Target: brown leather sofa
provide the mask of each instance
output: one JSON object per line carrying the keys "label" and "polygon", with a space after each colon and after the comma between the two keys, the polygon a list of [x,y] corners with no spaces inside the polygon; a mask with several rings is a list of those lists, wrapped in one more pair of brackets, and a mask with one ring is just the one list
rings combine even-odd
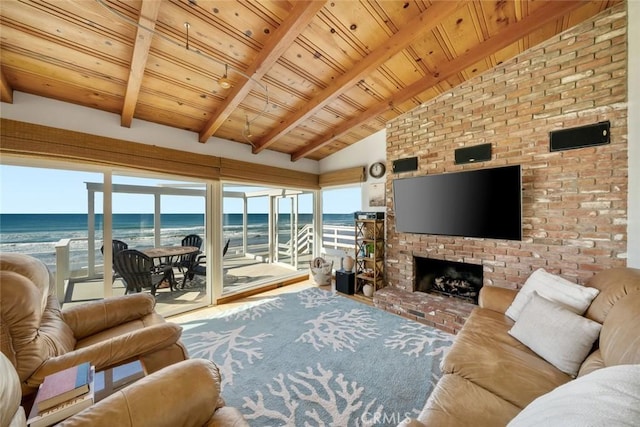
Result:
{"label": "brown leather sofa", "polygon": [[[62,422],[60,426],[73,427],[80,426],[103,427],[137,427],[150,426],[157,427],[196,426],[249,426],[237,409],[226,406],[220,395],[220,375],[217,367],[213,362],[203,359],[190,359],[166,367],[132,384]],[[20,381],[13,366],[4,355],[0,353],[0,427],[26,427],[25,411],[21,405]]]}
{"label": "brown leather sofa", "polygon": [[[400,424],[404,427],[432,426],[443,427],[488,427],[505,426],[535,399],[574,379],[547,362],[508,333],[514,323],[505,313],[516,295],[517,291],[485,285],[481,291],[479,306],[471,314],[442,363],[443,376],[428,399],[417,419],[406,419]],[[599,339],[591,352],[581,365],[577,377],[582,377],[601,368],[619,365],[640,364],[640,273],[639,269],[617,268],[600,272],[591,278],[586,285],[601,290],[585,313],[585,317],[602,324]]]}

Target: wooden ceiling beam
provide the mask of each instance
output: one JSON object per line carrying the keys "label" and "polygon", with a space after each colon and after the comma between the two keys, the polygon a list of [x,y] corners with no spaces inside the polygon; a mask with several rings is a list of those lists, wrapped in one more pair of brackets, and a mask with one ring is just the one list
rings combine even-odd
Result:
{"label": "wooden ceiling beam", "polygon": [[4,73],[0,68],[0,101],[3,102],[13,104],[13,89],[6,78]]}
{"label": "wooden ceiling beam", "polygon": [[272,145],[279,138],[293,129],[306,119],[337,98],[347,89],[353,86],[380,66],[411,44],[420,36],[436,27],[440,22],[464,4],[462,1],[437,1],[419,15],[414,18],[405,25],[396,33],[380,46],[356,64],[349,71],[335,79],[335,82],[320,92],[302,108],[292,115],[282,124],[274,129],[259,142],[254,145],[253,153],[256,154]]}
{"label": "wooden ceiling beam", "polygon": [[265,75],[296,39],[301,32],[305,30],[318,11],[324,7],[325,1],[308,0],[295,2],[293,10],[287,18],[274,32],[250,66],[244,73],[252,78],[234,86],[222,105],[212,116],[199,134],[199,141],[204,144],[219,128],[245,98],[260,79]]}
{"label": "wooden ceiling beam", "polygon": [[130,127],[131,125],[144,75],[159,9],[162,2],[159,0],[143,0],[140,13],[133,50],[128,81],[125,93],[121,117],[121,126],[126,127]]}
{"label": "wooden ceiling beam", "polygon": [[560,2],[551,0],[547,6],[538,8],[531,14],[461,55],[441,66],[436,77],[430,74],[408,86],[382,102],[333,129],[331,133],[305,146],[291,155],[291,160],[295,161],[305,157],[349,132],[350,130],[371,120],[390,109],[405,102],[476,63],[484,58],[517,41],[539,28],[560,18],[588,2],[583,0],[575,1],[564,1]]}

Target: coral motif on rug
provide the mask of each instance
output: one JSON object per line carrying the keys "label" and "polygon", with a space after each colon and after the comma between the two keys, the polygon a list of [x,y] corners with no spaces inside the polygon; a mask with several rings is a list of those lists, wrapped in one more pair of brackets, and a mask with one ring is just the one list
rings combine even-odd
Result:
{"label": "coral motif on rug", "polygon": [[453,335],[354,301],[341,295],[317,288],[273,296],[255,297],[255,301],[208,319],[184,323],[183,339],[192,358],[200,357],[213,360],[222,372],[222,393],[227,404],[239,408],[251,426],[372,426],[395,425],[407,417],[416,417],[441,374],[439,367],[443,354],[453,343]]}

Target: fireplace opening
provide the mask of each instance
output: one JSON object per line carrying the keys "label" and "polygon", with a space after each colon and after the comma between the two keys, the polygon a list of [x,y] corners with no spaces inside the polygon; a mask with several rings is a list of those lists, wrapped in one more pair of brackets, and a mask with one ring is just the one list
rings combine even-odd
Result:
{"label": "fireplace opening", "polygon": [[480,289],[483,285],[483,270],[481,265],[472,264],[421,257],[414,257],[414,291],[439,294],[458,298],[472,302],[477,304]]}

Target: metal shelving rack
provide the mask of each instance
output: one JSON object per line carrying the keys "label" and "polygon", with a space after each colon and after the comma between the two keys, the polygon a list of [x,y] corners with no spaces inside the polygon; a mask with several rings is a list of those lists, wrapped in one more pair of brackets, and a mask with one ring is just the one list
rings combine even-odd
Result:
{"label": "metal shelving rack", "polygon": [[355,251],[356,269],[355,294],[362,296],[364,295],[363,290],[364,285],[369,284],[373,285],[373,292],[384,287],[384,260],[385,256],[384,231],[384,219],[355,219]]}

